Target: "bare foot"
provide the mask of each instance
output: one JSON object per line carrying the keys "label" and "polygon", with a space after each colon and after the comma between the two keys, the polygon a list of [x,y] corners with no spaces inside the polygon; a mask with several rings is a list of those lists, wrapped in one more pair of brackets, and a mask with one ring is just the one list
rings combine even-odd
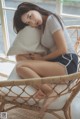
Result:
{"label": "bare foot", "polygon": [[35,95],[34,98],[39,99],[41,99],[45,97],[47,95],[43,94],[45,93],[43,92],[39,89]]}
{"label": "bare foot", "polygon": [[[47,98],[46,102],[44,103],[39,113],[39,117],[42,119],[43,119],[43,117],[45,113],[45,112],[51,103],[57,99],[57,95],[54,91],[54,90],[49,94],[50,98]],[[54,97],[53,98],[53,96],[54,96]],[[51,97],[52,97],[52,98],[51,99]]]}
{"label": "bare foot", "polygon": [[51,86],[47,84],[43,84],[41,88],[41,89],[44,93],[46,96],[47,96],[52,93],[52,87]]}
{"label": "bare foot", "polygon": [[52,93],[52,87],[51,89],[50,85],[46,84],[43,84],[39,90],[37,92],[34,97],[38,99],[42,99],[46,96],[47,96]]}

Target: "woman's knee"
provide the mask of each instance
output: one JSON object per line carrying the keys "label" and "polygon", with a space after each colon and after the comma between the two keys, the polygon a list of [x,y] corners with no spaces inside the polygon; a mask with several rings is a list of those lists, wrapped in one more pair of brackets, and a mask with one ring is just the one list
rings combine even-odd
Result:
{"label": "woman's knee", "polygon": [[21,61],[25,59],[25,57],[21,55],[16,55],[16,61]]}
{"label": "woman's knee", "polygon": [[20,61],[21,57],[21,55],[16,55],[16,61]]}
{"label": "woman's knee", "polygon": [[16,66],[16,72],[19,74],[20,73],[22,69],[22,66],[19,62]]}
{"label": "woman's knee", "polygon": [[25,63],[23,61],[19,61],[16,65],[16,71],[17,73],[21,73],[23,69],[23,67],[27,67],[26,68],[28,67],[29,69],[29,65],[26,64],[25,66]]}
{"label": "woman's knee", "polygon": [[19,61],[18,63],[17,61],[16,68],[17,69],[18,69],[24,66],[25,66],[25,62],[23,61]]}

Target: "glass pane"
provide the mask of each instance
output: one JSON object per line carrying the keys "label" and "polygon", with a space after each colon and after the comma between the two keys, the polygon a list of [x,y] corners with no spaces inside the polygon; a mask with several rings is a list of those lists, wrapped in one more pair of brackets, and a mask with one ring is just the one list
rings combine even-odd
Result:
{"label": "glass pane", "polygon": [[[61,1],[63,4],[63,9],[62,13],[74,15],[79,15],[80,17],[80,0],[61,0]],[[75,18],[66,17],[64,18],[63,18],[66,25],[80,25],[80,18],[76,18],[74,17]]]}
{"label": "glass pane", "polygon": [[[74,1],[76,0],[61,0],[62,3],[63,1],[63,13],[71,14],[75,15],[74,14],[80,15],[80,9],[78,0]],[[31,2],[36,4],[53,12],[57,11],[56,10],[56,0],[31,0]],[[16,34],[14,33],[13,28],[13,20],[14,12],[16,11],[6,10],[7,14],[7,18],[9,31],[10,43],[11,45],[13,41],[14,41],[15,37]],[[65,25],[77,25],[75,24],[80,25],[80,18],[76,19],[78,18],[70,18],[64,17],[63,19],[65,23]],[[9,7],[16,8],[19,4],[23,2],[23,0],[16,0],[16,2],[13,0],[6,0],[5,2],[7,7]],[[27,0],[27,2],[30,2],[30,0]]]}
{"label": "glass pane", "polygon": [[1,19],[0,22],[0,53],[4,53],[4,48],[3,37],[2,30]]}
{"label": "glass pane", "polygon": [[80,18],[63,18],[65,25],[80,25]]}
{"label": "glass pane", "polygon": [[10,46],[12,44],[15,38],[16,34],[13,29],[13,19],[14,13],[15,11],[6,10],[7,19],[8,25],[9,34]]}
{"label": "glass pane", "polygon": [[[16,11],[6,10],[7,16],[8,26],[9,32],[10,44],[12,44],[14,40],[16,35],[14,31],[13,30],[13,20],[14,12]],[[56,6],[56,2],[52,0],[51,1],[47,0],[43,0],[43,2],[40,0],[41,1],[35,0],[33,1],[36,1],[32,3],[35,3],[41,7],[42,7],[49,10],[53,12],[55,12]],[[15,8],[21,3],[23,2],[21,1],[16,0],[16,2],[9,0],[7,1],[6,2],[6,6],[9,7]],[[38,1],[38,2],[37,3],[37,1]]]}
{"label": "glass pane", "polygon": [[62,12],[64,13],[71,14],[75,15],[73,14],[78,15],[80,15],[80,0],[61,0],[61,1],[63,4],[63,11]]}
{"label": "glass pane", "polygon": [[[25,1],[33,3],[38,5],[51,11],[54,12],[56,7],[56,0],[30,0],[32,1],[28,0],[25,0]],[[6,0],[5,3],[6,6],[8,7],[12,7],[16,8],[19,4],[23,2],[23,0],[16,0],[16,2],[12,0],[7,0],[9,1]]]}

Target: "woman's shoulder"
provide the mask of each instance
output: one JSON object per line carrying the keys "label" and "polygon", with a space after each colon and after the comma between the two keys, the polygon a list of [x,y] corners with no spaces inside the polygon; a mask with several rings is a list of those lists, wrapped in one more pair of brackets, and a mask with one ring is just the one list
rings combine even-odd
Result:
{"label": "woman's shoulder", "polygon": [[49,29],[51,33],[56,31],[60,29],[62,29],[62,27],[60,23],[61,22],[63,26],[64,28],[64,26],[61,20],[59,22],[59,20],[56,16],[55,14],[52,14],[48,16],[46,23],[47,28]]}
{"label": "woman's shoulder", "polygon": [[52,25],[60,25],[59,21],[54,14],[50,14],[47,19],[46,23],[51,26]]}
{"label": "woman's shoulder", "polygon": [[51,14],[50,14],[47,19],[48,22],[50,20],[53,19],[54,16]]}
{"label": "woman's shoulder", "polygon": [[58,21],[55,15],[54,14],[50,14],[47,19],[47,23],[58,22]]}

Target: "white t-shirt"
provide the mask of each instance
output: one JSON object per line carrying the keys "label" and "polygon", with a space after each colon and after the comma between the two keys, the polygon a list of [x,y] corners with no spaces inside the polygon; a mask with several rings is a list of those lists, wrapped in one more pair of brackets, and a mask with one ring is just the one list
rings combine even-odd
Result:
{"label": "white t-shirt", "polygon": [[[47,19],[44,32],[42,36],[41,42],[43,46],[44,46],[49,49],[49,52],[54,52],[56,49],[56,45],[54,41],[53,36],[52,36],[54,33],[55,32],[62,29],[61,25],[57,19],[54,15],[50,15]],[[75,53],[74,46],[73,46],[69,35],[67,30],[64,25],[62,21],[61,20],[64,30],[63,30],[65,38],[65,39],[67,46],[67,53]]]}

